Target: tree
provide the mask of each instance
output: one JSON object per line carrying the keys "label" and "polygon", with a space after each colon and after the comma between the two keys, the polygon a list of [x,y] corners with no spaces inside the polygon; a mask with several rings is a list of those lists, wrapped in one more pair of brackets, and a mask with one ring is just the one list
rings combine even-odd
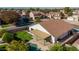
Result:
{"label": "tree", "polygon": [[35,22],[39,23],[40,22],[41,22],[40,18],[42,17],[36,17],[35,20]]}
{"label": "tree", "polygon": [[36,11],[40,11],[40,8],[35,8]]}
{"label": "tree", "polygon": [[64,13],[60,12],[61,19],[64,19],[65,17]]}
{"label": "tree", "polygon": [[1,13],[0,16],[0,17],[4,22],[8,23],[12,23],[16,21],[16,19],[17,21],[20,16],[19,14],[14,11],[3,11],[1,12],[0,13]]}
{"label": "tree", "polygon": [[13,40],[10,44],[6,46],[6,50],[11,51],[28,51],[28,45],[25,45],[23,41],[17,41]]}
{"label": "tree", "polygon": [[25,16],[21,16],[21,18],[19,18],[16,22],[16,26],[23,26],[28,25],[30,19]]}
{"label": "tree", "polygon": [[72,14],[72,11],[68,13],[68,16],[72,16],[73,12]]}
{"label": "tree", "polygon": [[50,49],[50,51],[77,51],[79,50],[75,47],[71,45],[66,46],[66,45],[63,46],[59,43],[57,43],[53,45]]}
{"label": "tree", "polygon": [[48,13],[52,10],[48,9],[44,9],[43,11],[44,13]]}
{"label": "tree", "polygon": [[35,8],[30,8],[27,10],[31,11],[35,11]]}
{"label": "tree", "polygon": [[60,12],[60,9],[55,9],[57,8],[53,9],[50,11],[56,12]]}
{"label": "tree", "polygon": [[5,42],[10,43],[14,38],[12,33],[7,32],[3,34],[2,40]]}
{"label": "tree", "polygon": [[64,8],[64,13],[68,15],[68,16],[72,16],[73,13],[71,12],[73,12],[71,8],[67,7]]}

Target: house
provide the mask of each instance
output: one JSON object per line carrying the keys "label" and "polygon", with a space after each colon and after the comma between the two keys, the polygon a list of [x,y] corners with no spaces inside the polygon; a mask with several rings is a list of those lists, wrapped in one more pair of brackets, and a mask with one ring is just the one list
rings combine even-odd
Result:
{"label": "house", "polygon": [[79,10],[74,10],[73,13],[73,15],[79,15]]}
{"label": "house", "polygon": [[23,9],[22,12],[21,16],[26,15],[26,13]]}
{"label": "house", "polygon": [[79,20],[79,16],[78,15],[75,15],[67,17],[68,22],[69,21],[78,22]]}
{"label": "house", "polygon": [[[64,20],[48,20],[50,21],[45,21],[35,25],[33,25],[29,27],[29,31],[35,30],[39,30],[39,31],[47,33],[49,36],[50,34],[50,39],[49,40],[53,43],[57,42],[58,41],[62,42],[63,41],[67,39],[71,36],[73,35],[73,29],[72,31],[73,27],[72,25],[68,23],[63,21]],[[39,33],[39,35],[40,35],[40,34]],[[43,36],[44,36],[44,35],[43,34]]]}
{"label": "house", "polygon": [[48,12],[50,13],[46,13],[46,17],[47,15],[51,20],[51,18],[56,19],[61,19],[60,12]]}
{"label": "house", "polygon": [[33,19],[34,20],[38,17],[40,17],[44,15],[44,13],[39,11],[33,11],[29,13],[29,17]]}
{"label": "house", "polygon": [[34,21],[35,18],[33,12],[30,12],[29,15],[29,17],[33,19]]}

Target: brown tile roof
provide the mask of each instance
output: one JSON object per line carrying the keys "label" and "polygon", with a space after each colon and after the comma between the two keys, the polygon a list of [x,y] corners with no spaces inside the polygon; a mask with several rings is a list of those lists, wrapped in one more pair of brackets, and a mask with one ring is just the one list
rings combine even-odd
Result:
{"label": "brown tile roof", "polygon": [[62,20],[51,20],[49,21],[41,22],[40,25],[42,25],[48,32],[56,37],[57,37],[68,31],[74,27],[70,24]]}

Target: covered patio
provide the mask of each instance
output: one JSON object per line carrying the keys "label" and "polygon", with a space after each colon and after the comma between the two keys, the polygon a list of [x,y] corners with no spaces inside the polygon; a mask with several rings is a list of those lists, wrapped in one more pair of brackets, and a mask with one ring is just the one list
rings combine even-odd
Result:
{"label": "covered patio", "polygon": [[52,45],[51,40],[51,36],[48,34],[44,32],[34,29],[33,31],[32,29],[31,33],[34,35],[34,39],[29,42],[30,43],[38,44],[37,45],[38,47],[42,49],[40,50],[48,50],[48,48]]}

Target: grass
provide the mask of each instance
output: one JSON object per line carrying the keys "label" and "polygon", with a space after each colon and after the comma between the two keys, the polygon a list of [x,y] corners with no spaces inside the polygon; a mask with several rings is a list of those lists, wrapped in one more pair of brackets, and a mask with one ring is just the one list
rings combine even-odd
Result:
{"label": "grass", "polygon": [[28,41],[32,39],[32,35],[24,31],[20,31],[22,32],[16,32],[16,37],[24,41],[28,40],[26,41]]}

